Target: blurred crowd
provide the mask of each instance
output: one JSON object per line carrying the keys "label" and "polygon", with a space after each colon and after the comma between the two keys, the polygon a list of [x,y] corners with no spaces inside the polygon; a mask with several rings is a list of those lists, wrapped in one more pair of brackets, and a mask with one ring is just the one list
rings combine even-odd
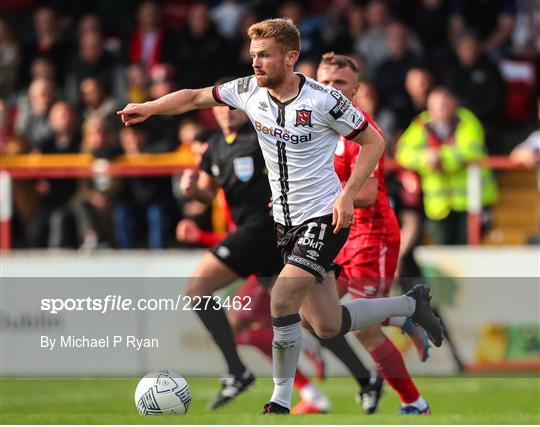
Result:
{"label": "blurred crowd", "polygon": [[[540,2],[535,0],[347,0],[287,1],[270,0],[144,1],[125,0],[80,2],[61,0],[8,0],[0,2],[0,148],[2,155],[26,153],[89,153],[99,159],[141,153],[162,153],[191,148],[198,157],[216,123],[209,109],[177,116],[152,117],[143,127],[123,128],[115,112],[129,102],[145,102],[177,89],[209,86],[224,75],[252,75],[247,28],[257,20],[272,17],[290,17],[301,30],[302,53],[296,70],[314,78],[319,59],[327,51],[351,55],[358,63],[362,75],[356,104],[373,116],[386,135],[388,157],[395,158],[405,169],[388,177],[396,206],[408,207],[435,221],[446,221],[444,227],[432,230],[438,243],[463,243],[463,222],[466,200],[462,193],[443,203],[437,196],[446,190],[448,172],[457,193],[465,189],[464,162],[492,154],[511,154],[515,147],[515,157],[531,167],[538,162],[538,108],[540,56]],[[13,190],[15,213],[13,225],[15,247],[124,248],[146,247],[156,249],[177,245],[174,229],[179,219],[192,218],[200,229],[211,230],[217,221],[210,211],[180,194],[177,178],[163,177],[113,179],[101,176],[94,179],[16,180]],[[484,170],[482,197],[486,208],[496,200],[496,186],[490,170]]]}

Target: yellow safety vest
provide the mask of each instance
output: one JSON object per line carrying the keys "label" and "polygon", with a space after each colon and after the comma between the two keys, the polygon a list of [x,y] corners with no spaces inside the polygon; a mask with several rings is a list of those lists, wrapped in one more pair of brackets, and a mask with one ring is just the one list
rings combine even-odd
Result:
{"label": "yellow safety vest", "polygon": [[[488,158],[484,140],[484,131],[482,125],[472,112],[464,108],[458,108],[457,113],[458,123],[454,133],[453,144],[440,144],[440,161],[441,169],[434,169],[427,164],[428,134],[426,127],[430,120],[428,112],[424,111],[416,117],[398,141],[396,157],[398,163],[407,169],[415,171],[420,175],[423,193],[424,207],[427,217],[434,220],[440,220],[446,218],[451,211],[462,212],[467,211],[467,163]],[[497,199],[497,188],[495,179],[491,170],[486,167],[481,167],[482,189],[482,206],[492,205]]]}

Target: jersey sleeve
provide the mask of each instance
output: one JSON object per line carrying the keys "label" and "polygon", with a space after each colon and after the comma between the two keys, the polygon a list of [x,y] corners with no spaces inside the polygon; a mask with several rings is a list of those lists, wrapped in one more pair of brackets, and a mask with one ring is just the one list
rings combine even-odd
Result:
{"label": "jersey sleeve", "polygon": [[252,88],[254,75],[233,80],[222,84],[215,85],[211,91],[216,102],[237,109],[244,110]]}
{"label": "jersey sleeve", "polygon": [[327,125],[341,135],[350,140],[354,138],[361,132],[367,128],[368,122],[362,112],[357,109],[349,100],[338,91],[331,89],[325,99],[324,106],[324,112]]}
{"label": "jersey sleeve", "polygon": [[[361,149],[361,147],[359,144],[348,141],[346,141],[346,145],[349,152],[350,165],[351,171],[355,169],[357,159]],[[367,113],[363,111],[361,111],[365,118],[368,123],[384,138],[383,132],[378,126],[374,119]],[[382,156],[369,178],[378,178],[380,174],[380,165],[384,160],[384,156]]]}

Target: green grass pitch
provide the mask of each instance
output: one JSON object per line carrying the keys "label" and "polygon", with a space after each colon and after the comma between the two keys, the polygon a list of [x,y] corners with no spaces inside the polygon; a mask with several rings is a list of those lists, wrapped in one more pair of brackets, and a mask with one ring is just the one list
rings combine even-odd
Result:
{"label": "green grass pitch", "polygon": [[206,405],[219,388],[216,379],[188,379],[193,395],[193,400],[189,413],[185,416],[159,416],[145,417],[137,415],[132,395],[138,380],[132,379],[19,379],[5,378],[0,380],[0,423],[5,424],[165,424],[499,424],[540,424],[540,380],[537,376],[529,378],[425,378],[417,380],[417,384],[432,407],[433,416],[397,416],[399,403],[395,393],[386,387],[378,415],[364,416],[353,398],[357,388],[352,380],[345,378],[332,378],[320,384],[320,388],[331,397],[333,407],[329,415],[271,416],[262,417],[258,414],[271,393],[272,379],[257,379],[257,384],[229,405],[214,412],[207,411]]}

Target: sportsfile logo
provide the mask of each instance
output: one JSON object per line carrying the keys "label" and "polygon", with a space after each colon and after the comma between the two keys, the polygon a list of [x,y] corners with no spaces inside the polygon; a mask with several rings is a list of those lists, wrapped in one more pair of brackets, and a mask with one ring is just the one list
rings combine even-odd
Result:
{"label": "sportsfile logo", "polygon": [[273,136],[282,140],[286,142],[290,142],[294,144],[309,142],[312,140],[312,133],[304,134],[300,135],[291,133],[285,129],[280,128],[268,127],[257,121],[255,123],[255,129],[259,132],[264,134]]}

